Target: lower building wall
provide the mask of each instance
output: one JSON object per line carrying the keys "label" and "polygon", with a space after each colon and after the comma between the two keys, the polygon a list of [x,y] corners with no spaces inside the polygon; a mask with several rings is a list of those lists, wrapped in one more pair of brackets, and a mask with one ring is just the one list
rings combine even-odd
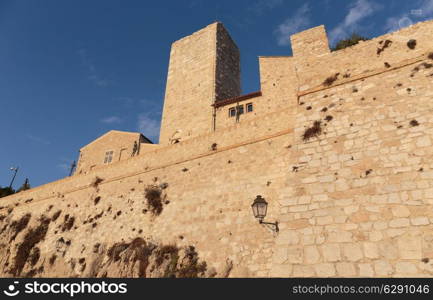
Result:
{"label": "lower building wall", "polygon": [[[263,195],[269,202],[268,219],[277,219],[279,206],[275,199],[278,192],[286,183],[284,174],[290,152],[287,147],[294,137],[286,127],[285,133],[261,136],[248,141],[240,139],[238,144],[219,148],[214,151],[208,149],[208,142],[213,137],[203,137],[206,147],[196,149],[201,155],[182,154],[182,146],[193,150],[194,140],[189,140],[187,144],[179,143],[164,150],[158,149],[150,158],[144,155],[103,168],[85,175],[78,175],[5,198],[1,209],[0,268],[1,276],[33,275],[38,276],[106,276],[108,274],[95,271],[95,265],[108,260],[110,251],[95,253],[95,246],[99,249],[116,249],[116,245],[130,242],[138,237],[160,245],[194,246],[201,260],[206,262],[209,270],[215,270],[214,275],[221,277],[267,277],[271,268],[275,232],[259,224],[252,214],[251,205],[257,195]],[[50,219],[46,235],[30,249],[38,248],[40,258],[32,265],[32,249],[29,253],[21,273],[16,272],[17,261],[22,260],[20,245],[24,245],[32,233],[46,218]],[[146,189],[150,186],[162,187],[162,212],[158,215],[153,215],[146,198]],[[20,221],[27,213],[31,214],[30,222],[23,228]],[[108,276],[118,276],[118,272],[110,270]],[[172,148],[177,148],[178,156],[173,153]],[[286,120],[290,122],[291,116],[286,114]],[[55,263],[51,264],[50,259],[55,256]],[[183,155],[190,158],[181,162]],[[84,259],[87,265],[79,264]],[[267,125],[265,120],[258,124]]]}
{"label": "lower building wall", "polygon": [[[3,208],[0,213],[7,217],[2,220],[1,227],[20,219],[25,213],[32,213],[31,222],[17,237],[12,244],[8,244],[10,235],[2,234],[1,243],[0,268],[2,276],[10,276],[9,271],[14,265],[14,261],[17,256],[17,248],[30,228],[35,228],[39,218],[43,215],[52,218],[57,211],[62,211],[57,220],[51,222],[45,239],[37,244],[41,252],[41,257],[35,266],[27,266],[24,270],[44,268],[40,276],[89,276],[90,269],[81,270],[77,261],[84,257],[89,267],[95,259],[101,259],[93,253],[94,245],[101,244],[108,248],[116,243],[130,241],[137,237],[149,238],[153,241],[166,244],[175,244],[180,246],[193,245],[197,250],[201,259],[205,261],[210,268],[215,268],[221,277],[228,265],[233,264],[231,276],[268,276],[271,265],[272,250],[275,239],[273,232],[259,225],[252,215],[251,204],[257,194],[265,196],[270,203],[269,218],[276,218],[278,211],[278,205],[275,199],[278,188],[284,181],[281,174],[288,151],[284,146],[287,142],[288,136],[281,136],[276,138],[241,147],[165,168],[111,182],[104,182],[73,192],[58,195],[54,198],[21,204],[8,213],[8,208]],[[167,185],[163,192],[166,197],[163,201],[163,209],[160,215],[153,216],[147,204],[144,189],[150,185]],[[75,218],[73,226],[70,230],[63,231],[66,215]],[[63,258],[63,248],[59,249],[58,244],[60,239],[71,242]],[[57,255],[57,264],[50,266],[48,261],[53,255]],[[282,155],[269,155],[277,149]],[[261,174],[254,177],[250,174]]]}

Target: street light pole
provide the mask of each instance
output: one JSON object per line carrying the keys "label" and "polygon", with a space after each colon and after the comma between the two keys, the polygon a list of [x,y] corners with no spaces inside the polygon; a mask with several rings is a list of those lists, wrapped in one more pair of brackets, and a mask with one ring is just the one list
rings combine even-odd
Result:
{"label": "street light pole", "polygon": [[75,160],[74,160],[70,167],[70,171],[69,176],[72,176],[73,173],[75,168],[76,168],[76,164]]}
{"label": "street light pole", "polygon": [[19,167],[11,167],[10,170],[15,172],[14,173],[14,174],[12,178],[11,182],[9,186],[10,190],[12,188],[13,182],[19,169]]}

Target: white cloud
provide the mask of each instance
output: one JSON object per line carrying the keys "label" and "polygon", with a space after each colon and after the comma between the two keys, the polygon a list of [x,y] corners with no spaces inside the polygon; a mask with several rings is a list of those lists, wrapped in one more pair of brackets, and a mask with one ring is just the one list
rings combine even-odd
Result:
{"label": "white cloud", "polygon": [[274,9],[276,7],[282,4],[283,2],[283,0],[257,0],[259,1],[254,2],[248,9],[258,15],[262,15],[265,11]]}
{"label": "white cloud", "polygon": [[122,122],[123,121],[120,117],[114,116],[111,116],[104,118],[100,120],[100,122],[108,124],[117,124]]}
{"label": "white cloud", "polygon": [[409,11],[396,16],[392,16],[387,19],[384,26],[384,30],[387,32],[393,32],[409,26],[420,21],[429,19],[433,17],[433,0],[420,0],[414,7],[414,8]]}
{"label": "white cloud", "polygon": [[387,19],[384,26],[384,30],[387,32],[393,32],[398,30],[401,28],[409,26],[413,23],[412,22],[405,14],[398,17],[395,16],[387,18]]}
{"label": "white cloud", "polygon": [[346,37],[355,31],[359,25],[361,21],[368,17],[372,15],[382,8],[382,6],[372,1],[366,0],[356,0],[349,5],[349,10],[344,19],[344,21],[339,24],[333,29],[330,31],[329,38],[331,44],[334,44],[336,41]]}
{"label": "white cloud", "polygon": [[133,106],[135,102],[135,99],[134,99],[130,97],[119,97],[114,99],[119,102],[124,106],[127,108],[129,108]]}
{"label": "white cloud", "polygon": [[144,108],[152,108],[156,105],[150,99],[142,97],[135,97],[121,96],[123,97],[118,97],[113,99],[118,102],[118,103],[126,108],[130,108],[136,106],[140,106]]}
{"label": "white cloud", "polygon": [[32,141],[37,143],[42,144],[48,145],[52,143],[51,142],[45,139],[38,136],[33,135],[31,134],[27,134],[26,137]]}
{"label": "white cloud", "polygon": [[109,80],[101,77],[97,71],[95,66],[91,58],[90,58],[86,49],[79,49],[77,52],[81,59],[83,65],[87,70],[88,75],[87,78],[96,85],[100,87],[105,87],[107,86],[112,82]]}
{"label": "white cloud", "polygon": [[149,113],[140,113],[138,117],[137,128],[138,126],[138,131],[142,133],[147,137],[155,141],[159,136],[160,126],[160,121],[158,120],[152,119],[149,115]]}
{"label": "white cloud", "polygon": [[67,172],[69,174],[72,164],[74,160],[68,159],[64,157],[63,157],[58,160],[62,161],[60,162],[55,166],[61,169],[62,171]]}
{"label": "white cloud", "polygon": [[419,10],[421,10],[421,15],[424,15],[426,17],[432,16],[433,14],[433,0],[423,0],[421,4]]}
{"label": "white cloud", "polygon": [[300,31],[307,29],[311,24],[310,8],[307,2],[298,9],[296,11],[293,15],[288,18],[281,24],[280,24],[276,30],[277,38],[278,45],[285,46],[290,45],[290,35],[294,34]]}
{"label": "white cloud", "polygon": [[69,165],[66,163],[60,163],[56,166],[59,168],[65,171],[69,171],[71,167],[71,165]]}

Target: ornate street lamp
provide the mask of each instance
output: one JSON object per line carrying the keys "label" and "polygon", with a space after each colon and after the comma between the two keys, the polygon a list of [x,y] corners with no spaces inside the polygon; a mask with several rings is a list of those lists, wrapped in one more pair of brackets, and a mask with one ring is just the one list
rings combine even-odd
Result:
{"label": "ornate street lamp", "polygon": [[271,225],[277,233],[279,231],[278,222],[272,223],[268,222],[264,222],[263,219],[265,218],[267,211],[267,207],[268,203],[266,201],[261,195],[257,195],[252,205],[252,209],[253,211],[254,217],[258,219],[260,224],[262,224]]}

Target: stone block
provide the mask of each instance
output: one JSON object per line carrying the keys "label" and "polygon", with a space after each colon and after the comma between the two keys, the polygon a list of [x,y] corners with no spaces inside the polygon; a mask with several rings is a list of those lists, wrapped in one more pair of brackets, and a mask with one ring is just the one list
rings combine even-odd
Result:
{"label": "stone block", "polygon": [[367,278],[374,277],[374,271],[370,263],[360,263],[362,264],[358,264],[359,272],[359,276],[362,277]]}
{"label": "stone block", "polygon": [[314,266],[300,265],[294,265],[293,268],[293,277],[311,277],[315,276]]}
{"label": "stone block", "polygon": [[320,260],[320,254],[317,248],[317,246],[313,245],[311,246],[305,246],[304,249],[304,259],[306,264],[314,264],[319,262]]}
{"label": "stone block", "polygon": [[426,217],[415,217],[410,219],[412,225],[417,226],[427,225],[431,223],[430,222],[428,218]]}
{"label": "stone block", "polygon": [[337,263],[336,264],[337,276],[342,277],[353,277],[357,275],[355,267],[353,263],[343,262],[339,262]]}
{"label": "stone block", "polygon": [[394,219],[389,222],[389,226],[393,228],[395,228],[406,227],[410,225],[410,222],[408,218],[401,218],[397,219]]}
{"label": "stone block", "polygon": [[274,251],[273,258],[273,262],[277,264],[282,264],[286,262],[288,258],[288,251],[287,247],[279,247]]}
{"label": "stone block", "polygon": [[375,276],[382,277],[388,277],[394,273],[393,269],[389,262],[387,261],[379,260],[381,261],[375,261],[374,264]]}
{"label": "stone block", "polygon": [[314,267],[316,274],[319,277],[331,277],[336,275],[336,271],[333,263],[323,263],[321,264],[316,264]]}
{"label": "stone block", "polygon": [[399,250],[399,254],[401,259],[415,259],[420,260],[422,257],[422,240],[420,236],[400,236],[397,241],[398,248]]}
{"label": "stone block", "polygon": [[294,231],[290,229],[287,229],[282,232],[280,232],[277,238],[276,243],[278,245],[295,245],[299,243],[299,234]]}
{"label": "stone block", "polygon": [[321,246],[321,251],[325,262],[333,262],[340,261],[341,259],[340,248],[339,244],[325,244]]}
{"label": "stone block", "polygon": [[392,208],[392,212],[395,217],[404,218],[408,217],[410,216],[410,212],[408,208],[407,207],[402,205],[397,205],[399,206],[393,206]]}
{"label": "stone block", "polygon": [[363,245],[364,255],[366,258],[375,259],[379,258],[379,251],[376,243],[368,242],[364,242]]}
{"label": "stone block", "polygon": [[288,249],[288,262],[294,264],[299,264],[303,263],[303,247],[299,246],[289,246]]}
{"label": "stone block", "polygon": [[271,277],[284,278],[291,277],[293,269],[293,266],[290,264],[285,264],[281,265],[273,265],[270,271],[270,275]]}
{"label": "stone block", "polygon": [[349,243],[347,244],[343,244],[342,246],[343,250],[343,254],[344,260],[355,262],[361,260],[363,257],[363,253],[359,244],[355,243]]}
{"label": "stone block", "polygon": [[417,274],[418,270],[415,264],[410,262],[397,262],[395,268],[396,268],[396,272],[397,274],[406,275],[412,275]]}

